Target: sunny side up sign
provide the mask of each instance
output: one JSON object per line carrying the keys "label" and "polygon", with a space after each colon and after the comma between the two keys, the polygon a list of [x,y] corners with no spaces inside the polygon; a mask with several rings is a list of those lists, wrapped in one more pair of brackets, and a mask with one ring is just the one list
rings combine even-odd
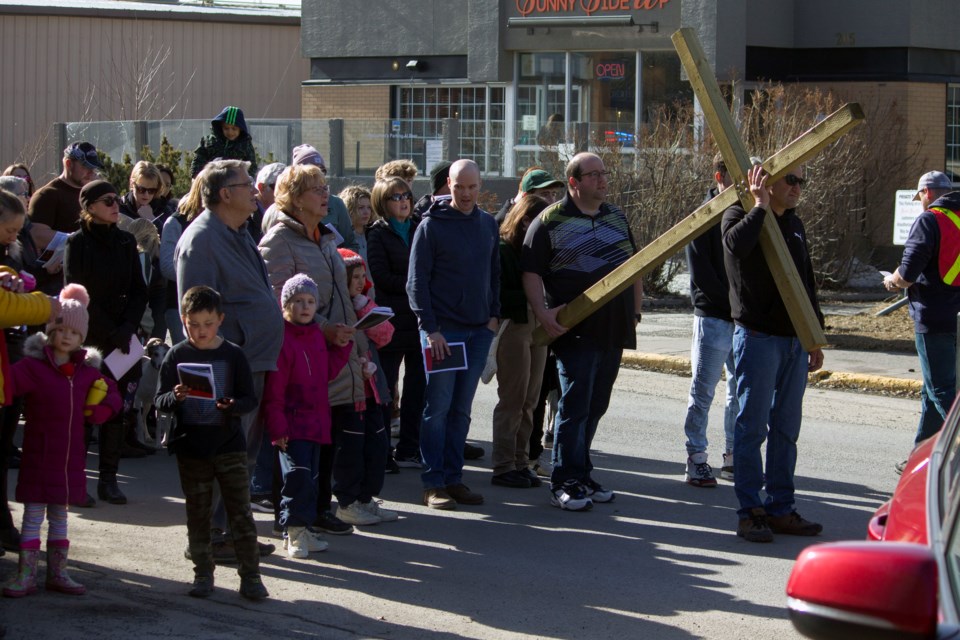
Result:
{"label": "sunny side up sign", "polygon": [[519,15],[524,17],[533,15],[554,14],[569,14],[589,16],[609,12],[635,11],[661,9],[671,1],[669,0],[516,0],[516,5]]}

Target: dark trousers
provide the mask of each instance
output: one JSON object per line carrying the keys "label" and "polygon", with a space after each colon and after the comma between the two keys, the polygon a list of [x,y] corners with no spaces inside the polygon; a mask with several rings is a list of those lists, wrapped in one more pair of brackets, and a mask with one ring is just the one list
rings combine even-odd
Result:
{"label": "dark trousers", "polygon": [[196,575],[212,575],[214,567],[212,554],[210,520],[212,516],[214,481],[217,483],[227,514],[235,551],[239,565],[238,572],[241,577],[259,574],[259,554],[256,528],[250,507],[249,480],[246,451],[218,455],[208,459],[199,459],[177,456],[178,467],[181,485],[186,502],[188,544]]}
{"label": "dark trousers", "polygon": [[279,522],[282,528],[311,526],[315,520],[319,469],[320,443],[304,440],[291,440],[287,442],[286,450],[279,450],[279,461],[283,476]]}
{"label": "dark trousers", "polygon": [[[419,454],[420,449],[419,442],[420,424],[423,412],[426,381],[424,370],[422,353],[417,346],[410,349],[402,350],[380,349],[378,353],[389,390],[396,390],[401,363],[405,364],[400,405],[400,432],[396,452],[397,456],[410,457]],[[385,424],[389,424],[389,415]]]}
{"label": "dark trousers", "polygon": [[[98,442],[100,481],[114,481],[118,471],[121,452],[127,431],[130,427],[124,424],[124,415],[132,408],[138,384],[143,371],[138,365],[133,367],[117,381],[117,387],[123,400],[123,406],[120,412],[105,423],[100,426]],[[107,367],[104,364],[101,368],[102,373],[113,378]],[[88,446],[91,432],[88,425],[87,432]]]}
{"label": "dark trousers", "polygon": [[547,398],[551,391],[560,389],[556,358],[551,350],[546,358],[539,398],[533,413],[533,421],[534,427],[530,437],[528,460],[538,460],[543,450],[544,423],[548,403]]}
{"label": "dark trousers", "polygon": [[318,486],[317,514],[330,510],[332,496],[336,495],[339,505],[344,508],[356,501],[367,502],[382,489],[388,450],[388,435],[382,419],[382,407],[370,401],[367,410],[362,413],[355,411],[352,405],[339,405],[331,408],[333,444],[321,446]]}
{"label": "dark trousers", "polygon": [[14,525],[8,501],[8,467],[10,454],[13,450],[13,441],[18,424],[22,405],[22,398],[16,397],[11,404],[0,409],[0,529],[11,529]]}

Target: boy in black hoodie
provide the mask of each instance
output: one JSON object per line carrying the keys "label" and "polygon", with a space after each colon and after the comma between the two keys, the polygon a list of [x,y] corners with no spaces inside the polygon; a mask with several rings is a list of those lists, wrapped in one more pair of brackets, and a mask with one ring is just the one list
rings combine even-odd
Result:
{"label": "boy in black hoodie", "polygon": [[211,122],[212,134],[204,137],[195,151],[195,155],[191,167],[191,176],[195,177],[207,163],[214,159],[235,159],[250,162],[249,172],[252,176],[256,176],[258,169],[255,152],[242,110],[238,107],[226,106]]}

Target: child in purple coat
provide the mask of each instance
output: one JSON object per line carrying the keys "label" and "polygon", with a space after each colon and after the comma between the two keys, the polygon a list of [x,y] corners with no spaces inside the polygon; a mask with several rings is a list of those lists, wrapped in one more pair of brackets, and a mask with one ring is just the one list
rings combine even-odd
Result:
{"label": "child in purple coat", "polygon": [[331,410],[328,397],[328,385],[346,364],[353,345],[335,346],[327,343],[322,330],[315,319],[319,294],[317,284],[305,274],[296,274],[284,284],[280,297],[285,321],[284,338],[276,370],[267,374],[263,397],[263,413],[271,442],[281,451],[279,456],[283,479],[280,508],[280,523],[285,532],[285,544],[289,558],[305,558],[310,552],[324,551],[328,544],[310,526],[316,517],[320,444],[331,444]]}
{"label": "child in purple coat", "polygon": [[3,596],[20,597],[37,592],[37,567],[40,550],[40,531],[45,511],[48,521],[46,589],[74,595],[85,594],[85,587],[71,579],[66,569],[69,545],[67,534],[67,504],[85,504],[86,496],[84,421],[99,425],[112,417],[121,407],[121,398],[112,380],[100,375],[101,354],[94,349],[83,349],[82,344],[86,337],[89,323],[87,290],[81,285],[71,283],[60,294],[62,309],[57,318],[46,325],[46,334],[38,333],[27,340],[24,346],[24,357],[11,368],[13,395],[24,397],[25,421],[23,451],[15,498],[24,505],[18,574],[3,589]]}

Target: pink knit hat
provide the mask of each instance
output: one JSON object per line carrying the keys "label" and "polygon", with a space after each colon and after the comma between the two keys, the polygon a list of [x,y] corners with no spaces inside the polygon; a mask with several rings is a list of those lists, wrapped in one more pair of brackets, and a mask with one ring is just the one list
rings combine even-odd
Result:
{"label": "pink knit hat", "polygon": [[46,333],[48,334],[54,329],[61,327],[66,327],[77,331],[82,337],[81,341],[85,340],[88,332],[89,316],[87,309],[89,302],[89,295],[85,287],[79,284],[73,283],[66,286],[60,293],[61,311],[57,318],[46,325]]}

